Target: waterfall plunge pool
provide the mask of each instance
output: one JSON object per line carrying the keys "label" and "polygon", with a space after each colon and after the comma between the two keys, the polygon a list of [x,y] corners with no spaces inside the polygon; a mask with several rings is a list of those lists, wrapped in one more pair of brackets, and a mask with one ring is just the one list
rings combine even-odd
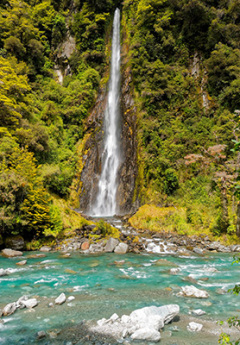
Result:
{"label": "waterfall plunge pool", "polygon": [[[180,321],[165,326],[160,344],[196,345],[205,344],[217,344],[218,335],[210,334],[215,332],[213,326],[210,332],[192,333],[186,330],[191,311],[195,309],[203,309],[207,314],[199,317],[195,321],[200,323],[205,320],[214,326],[214,320],[225,320],[239,312],[239,297],[229,293],[221,294],[221,288],[227,290],[240,281],[240,274],[239,265],[231,265],[233,258],[228,254],[211,254],[201,257],[196,256],[188,258],[167,255],[163,256],[148,254],[127,254],[122,256],[114,254],[88,255],[72,253],[70,257],[63,257],[60,252],[46,254],[46,258],[27,258],[31,253],[23,253],[28,263],[24,266],[16,266],[19,258],[6,259],[0,256],[0,268],[9,268],[9,275],[0,277],[0,310],[8,303],[16,301],[24,294],[38,299],[39,305],[31,311],[27,309],[19,310],[9,317],[3,317],[0,323],[0,345],[23,344],[92,344],[96,343],[89,340],[83,341],[79,334],[67,331],[73,327],[80,330],[82,320],[97,320],[104,317],[109,318],[114,312],[119,315],[128,314],[139,308],[152,305],[159,306],[169,304],[179,304],[181,313]],[[209,292],[209,299],[197,299],[177,296],[181,286],[192,285]],[[60,305],[48,306],[63,291],[67,296],[74,296],[75,300]],[[42,330],[48,333],[43,340],[37,340],[36,333]],[[171,275],[168,270],[177,265],[181,271],[176,275]],[[179,332],[170,331],[172,326],[178,326]],[[157,262],[160,258],[169,261],[165,264]],[[213,273],[209,267],[218,270]],[[192,279],[196,279],[195,285]]]}

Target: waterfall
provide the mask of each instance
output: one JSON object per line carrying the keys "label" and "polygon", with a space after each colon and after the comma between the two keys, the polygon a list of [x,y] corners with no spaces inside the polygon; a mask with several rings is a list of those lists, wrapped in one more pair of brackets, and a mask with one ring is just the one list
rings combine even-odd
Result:
{"label": "waterfall", "polygon": [[91,208],[90,212],[92,216],[112,216],[116,214],[117,210],[116,194],[117,194],[118,181],[117,177],[121,159],[120,148],[120,126],[119,122],[120,114],[119,96],[120,92],[120,9],[115,10],[113,25],[112,47],[111,66],[109,88],[107,99],[107,103],[105,111],[104,126],[104,146],[101,159],[102,165],[101,175],[100,176],[98,186],[98,190],[95,201]]}

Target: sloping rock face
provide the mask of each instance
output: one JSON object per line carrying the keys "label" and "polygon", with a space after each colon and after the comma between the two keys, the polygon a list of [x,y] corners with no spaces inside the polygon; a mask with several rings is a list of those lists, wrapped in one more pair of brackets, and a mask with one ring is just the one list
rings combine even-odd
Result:
{"label": "sloping rock face", "polygon": [[121,102],[121,108],[123,121],[122,132],[122,141],[123,163],[120,168],[119,175],[119,183],[117,197],[117,202],[119,207],[120,214],[125,214],[136,210],[139,206],[138,202],[136,181],[138,173],[137,154],[138,147],[137,146],[137,112],[132,95],[132,81],[130,68],[126,68],[123,64],[122,73]]}
{"label": "sloping rock face", "polygon": [[99,93],[96,103],[86,123],[87,129],[86,127],[85,142],[84,147],[82,151],[82,157],[79,158],[82,159],[82,164],[83,168],[81,173],[79,190],[78,192],[80,196],[80,210],[85,213],[89,213],[91,205],[94,203],[97,194],[98,188],[98,183],[101,170],[101,154],[103,147],[104,132],[103,131],[103,121],[107,99],[107,95],[106,88],[102,88]]}
{"label": "sloping rock face", "polygon": [[[117,193],[118,215],[130,213],[138,207],[137,193],[135,187],[138,172],[137,159],[137,140],[136,117],[137,111],[132,97],[131,82],[131,72],[129,68],[126,68],[127,59],[122,55],[121,76],[120,110],[121,114],[120,122],[121,140],[122,163],[119,170],[119,184]],[[80,210],[88,214],[92,205],[94,204],[98,189],[98,183],[101,172],[102,164],[102,153],[104,141],[104,128],[103,123],[107,99],[107,86],[100,90],[96,103],[86,123],[86,128],[85,143],[82,152],[82,169],[79,186],[80,204]]]}

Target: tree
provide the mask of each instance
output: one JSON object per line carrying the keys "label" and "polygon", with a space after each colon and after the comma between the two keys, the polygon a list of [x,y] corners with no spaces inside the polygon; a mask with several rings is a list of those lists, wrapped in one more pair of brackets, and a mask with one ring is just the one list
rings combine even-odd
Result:
{"label": "tree", "polygon": [[4,126],[14,129],[19,123],[20,118],[21,120],[23,110],[25,109],[24,98],[25,94],[31,89],[28,83],[28,79],[26,75],[22,75],[17,73],[19,66],[14,59],[8,60],[0,56],[0,113],[0,122],[2,126]]}

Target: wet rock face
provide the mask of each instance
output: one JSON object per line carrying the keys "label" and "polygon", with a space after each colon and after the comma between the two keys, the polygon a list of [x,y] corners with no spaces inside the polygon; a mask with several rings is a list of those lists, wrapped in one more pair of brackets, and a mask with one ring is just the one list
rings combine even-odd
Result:
{"label": "wet rock face", "polygon": [[101,154],[103,147],[104,132],[103,131],[103,121],[106,103],[107,101],[107,95],[106,88],[100,90],[96,103],[86,123],[87,127],[87,139],[83,150],[83,154],[82,161],[83,167],[81,175],[81,180],[80,201],[80,210],[86,213],[90,212],[90,207],[93,203],[97,194],[98,187],[98,183],[101,170]]}
{"label": "wet rock face", "polygon": [[117,202],[118,202],[120,214],[124,214],[129,213],[136,210],[139,205],[137,199],[133,200],[134,197],[135,185],[138,172],[137,157],[137,134],[136,115],[137,111],[133,100],[131,86],[131,73],[129,68],[123,70],[122,75],[121,100],[122,122],[122,142],[123,162],[120,168],[119,173],[119,183],[117,196],[118,196]]}
{"label": "wet rock face", "polygon": [[[137,162],[137,140],[136,117],[136,108],[133,101],[131,89],[131,71],[122,64],[121,85],[120,105],[121,117],[120,121],[121,141],[122,163],[119,170],[119,182],[117,194],[118,214],[125,214],[133,212],[138,206],[137,197],[133,201],[134,196],[135,186],[138,171]],[[104,141],[104,133],[103,122],[107,98],[107,88],[100,90],[98,98],[94,107],[87,121],[87,139],[84,147],[82,160],[83,168],[81,175],[80,206],[80,210],[89,214],[91,205],[93,205],[98,189],[98,183],[101,172],[102,162],[102,153]]]}

